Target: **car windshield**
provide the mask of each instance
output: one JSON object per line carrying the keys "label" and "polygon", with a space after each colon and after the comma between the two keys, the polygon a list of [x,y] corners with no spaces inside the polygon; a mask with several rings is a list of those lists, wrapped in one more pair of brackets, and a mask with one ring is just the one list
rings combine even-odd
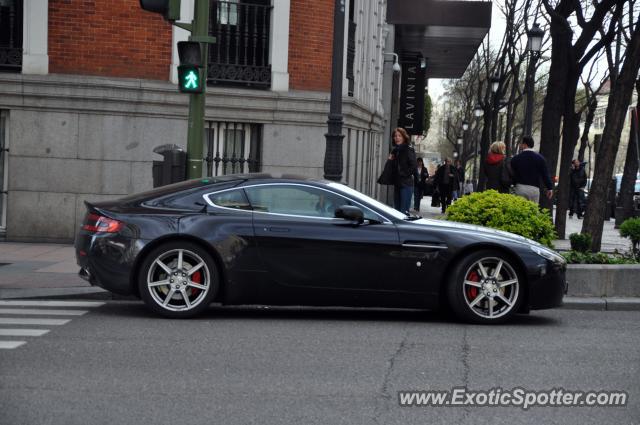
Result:
{"label": "car windshield", "polygon": [[339,183],[331,182],[327,185],[344,193],[385,213],[394,218],[401,219],[405,219],[408,217],[406,215],[372,198],[345,185]]}

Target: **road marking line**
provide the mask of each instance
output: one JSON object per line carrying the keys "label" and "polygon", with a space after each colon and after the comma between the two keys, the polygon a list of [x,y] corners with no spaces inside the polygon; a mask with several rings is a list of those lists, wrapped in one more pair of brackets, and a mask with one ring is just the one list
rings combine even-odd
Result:
{"label": "road marking line", "polygon": [[67,315],[78,316],[86,314],[89,310],[67,310],[45,309],[41,309],[7,308],[0,308],[0,314],[32,315]]}
{"label": "road marking line", "polygon": [[49,332],[49,330],[37,329],[0,329],[0,336],[32,336],[36,337],[41,336]]}
{"label": "road marking line", "polygon": [[60,301],[38,300],[0,300],[0,306],[36,306],[59,307],[81,307],[90,308],[97,307],[101,306],[105,304],[104,302],[76,301]]}
{"label": "road marking line", "polygon": [[60,325],[64,325],[70,322],[72,319],[51,319],[29,318],[0,318],[0,325]]}
{"label": "road marking line", "polygon": [[26,341],[0,341],[0,349],[13,349],[18,347],[26,343]]}

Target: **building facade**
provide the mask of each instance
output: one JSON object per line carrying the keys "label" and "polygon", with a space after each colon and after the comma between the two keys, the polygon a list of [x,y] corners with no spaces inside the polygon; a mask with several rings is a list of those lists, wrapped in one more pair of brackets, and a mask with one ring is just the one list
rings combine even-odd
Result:
{"label": "building facade", "polygon": [[[189,33],[164,21],[159,15],[141,10],[138,0],[83,1],[53,0],[1,0],[0,5],[0,231],[7,240],[71,242],[85,213],[84,202],[111,199],[152,187],[152,162],[162,158],[152,151],[160,145],[173,144],[186,148],[188,95],[177,92],[177,42],[187,40]],[[208,48],[208,62],[203,175],[258,171],[322,177],[331,77],[334,0],[210,0],[209,32],[218,42]],[[391,0],[345,0],[343,110],[343,182],[372,196],[385,197],[375,180],[388,153],[393,110],[394,80],[391,56],[382,54],[399,50],[398,38],[415,42],[407,24],[404,31],[386,21]],[[193,16],[193,0],[182,0],[181,22],[190,22]],[[438,2],[424,0],[419,3],[470,4],[479,2]],[[466,59],[450,53],[459,68]],[[452,32],[445,33],[450,47]]]}
{"label": "building facade", "polygon": [[[0,135],[3,151],[0,169],[2,193],[0,226],[10,240],[71,241],[84,214],[84,200],[110,199],[152,187],[152,161],[161,158],[152,149],[165,143],[186,147],[188,96],[178,92],[175,84],[177,60],[176,42],[187,39],[188,33],[164,21],[160,16],[141,10],[137,0],[67,2],[60,0],[12,0],[0,2],[2,28],[12,28],[0,41]],[[331,52],[333,24],[333,0],[211,0],[210,32],[219,42],[209,48],[209,68],[205,120],[205,175],[216,175],[251,171],[280,172],[322,177],[331,72]],[[382,144],[383,114],[381,97],[383,34],[386,5],[384,1],[347,0],[344,97],[344,180],[354,187],[375,196],[374,182]],[[182,0],[181,21],[190,22],[193,14],[193,2]]]}

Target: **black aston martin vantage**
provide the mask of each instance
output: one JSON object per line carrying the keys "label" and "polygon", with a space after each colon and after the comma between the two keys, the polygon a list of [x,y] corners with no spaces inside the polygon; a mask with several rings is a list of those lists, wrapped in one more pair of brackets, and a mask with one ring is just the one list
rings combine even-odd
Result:
{"label": "black aston martin vantage", "polygon": [[81,276],[93,284],[118,294],[137,295],[153,311],[167,317],[184,318],[200,314],[213,302],[229,305],[248,304],[330,306],[357,306],[431,309],[448,307],[462,320],[479,323],[502,323],[514,314],[561,306],[566,287],[564,259],[554,251],[520,236],[487,228],[405,215],[347,186],[334,182],[285,175],[277,177],[266,174],[246,174],[192,180],[163,187],[110,202],[86,203],[87,212],[76,239],[76,254]]}

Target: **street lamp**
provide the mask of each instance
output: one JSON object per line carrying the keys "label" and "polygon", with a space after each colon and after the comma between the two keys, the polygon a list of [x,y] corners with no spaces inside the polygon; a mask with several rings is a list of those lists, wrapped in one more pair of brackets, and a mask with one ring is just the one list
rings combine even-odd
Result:
{"label": "street lamp", "polygon": [[[473,175],[473,183],[477,189],[478,167],[478,140],[479,136],[477,133],[476,136],[474,146],[474,152]],[[477,103],[474,108],[473,113],[478,122],[484,114],[484,110],[480,103]]]}
{"label": "street lamp", "polygon": [[453,158],[457,158],[458,156],[458,152],[455,152],[454,150],[453,154]]}
{"label": "street lamp", "polygon": [[478,102],[474,108],[474,116],[477,118],[479,118],[483,116],[484,114],[484,110],[480,104]]}
{"label": "street lamp", "polygon": [[469,127],[469,123],[465,120],[463,120],[462,125],[462,127],[463,131],[467,131]]}
{"label": "street lamp", "polygon": [[527,50],[533,52],[539,53],[541,49],[544,35],[544,30],[541,29],[538,24],[534,22],[531,29],[527,33],[528,39],[527,46]]}
{"label": "street lamp", "polygon": [[496,73],[491,78],[490,76],[491,90],[493,94],[494,92],[494,94],[498,91],[500,84],[501,80],[500,75]]}
{"label": "street lamp", "polygon": [[525,119],[523,134],[527,135],[531,135],[532,131],[532,119],[534,103],[534,89],[535,71],[536,63],[540,56],[540,52],[544,35],[544,31],[540,28],[538,24],[534,22],[531,29],[527,33],[528,37],[527,48],[531,55],[527,69],[526,78],[526,85],[525,90],[527,98],[526,106]]}
{"label": "street lamp", "polygon": [[343,123],[342,106],[343,59],[344,43],[345,0],[335,0],[334,5],[334,17],[332,56],[332,66],[330,100],[330,107],[327,124],[327,133],[325,134],[326,144],[324,162],[324,178],[328,180],[339,181],[342,179],[343,166],[343,149],[342,144],[344,136],[342,132]]}
{"label": "street lamp", "polygon": [[397,73],[401,71],[401,65],[400,67],[399,62],[398,55],[395,53],[389,53],[383,52],[383,55],[392,55],[394,58],[394,63],[392,68],[393,70],[393,72]]}

